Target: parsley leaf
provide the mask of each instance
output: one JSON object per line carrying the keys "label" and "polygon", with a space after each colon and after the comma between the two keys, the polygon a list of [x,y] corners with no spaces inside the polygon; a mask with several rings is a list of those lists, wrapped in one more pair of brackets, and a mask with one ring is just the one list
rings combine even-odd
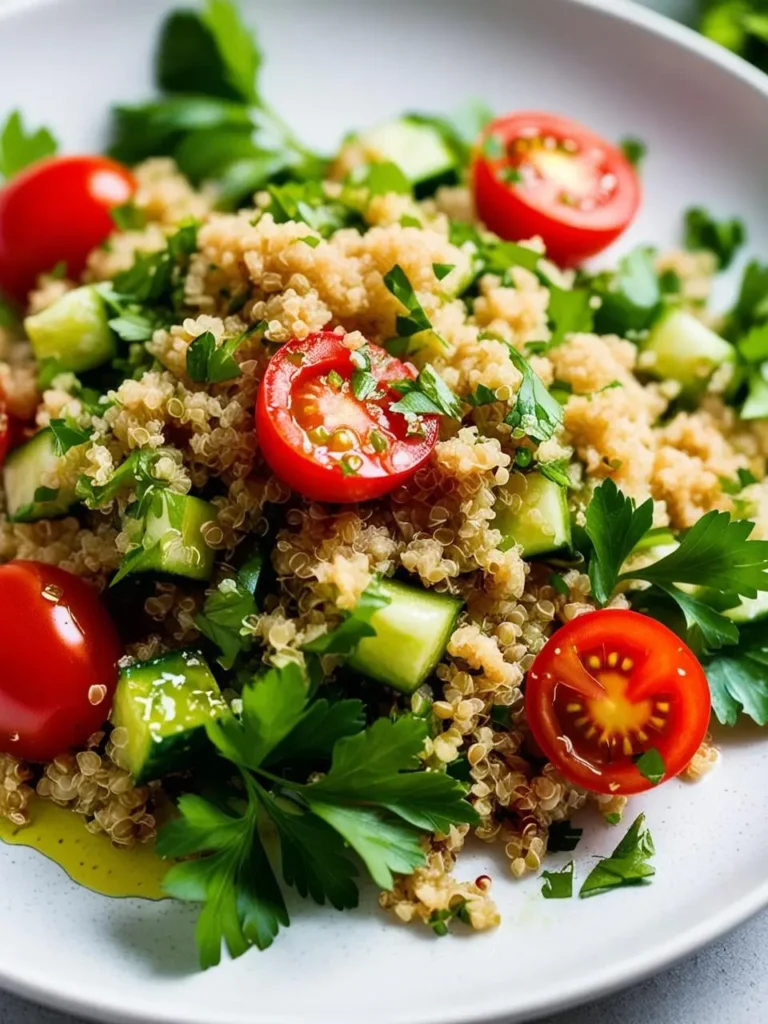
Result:
{"label": "parsley leaf", "polygon": [[336,230],[363,223],[358,209],[339,200],[328,200],[322,185],[319,181],[298,182],[291,181],[281,185],[269,184],[268,189],[271,200],[265,211],[273,216],[276,223],[284,223],[289,221],[304,222],[324,238],[329,238]]}
{"label": "parsley leaf", "polygon": [[725,336],[731,339],[740,338],[754,326],[768,321],[768,266],[753,260],[745,268],[736,303],[729,313],[726,322]]}
{"label": "parsley leaf", "polygon": [[704,664],[710,687],[713,711],[721,723],[733,726],[742,712],[762,726],[768,724],[768,644],[763,623],[755,623],[741,628],[738,646],[719,653]]}
{"label": "parsley leaf", "polygon": [[70,426],[65,419],[53,419],[48,423],[54,438],[54,451],[57,456],[62,456],[72,448],[86,443],[90,438],[92,430],[83,430]]}
{"label": "parsley leaf", "polygon": [[465,396],[465,400],[473,407],[480,407],[486,405],[495,403],[497,401],[495,391],[480,382],[473,392]]}
{"label": "parsley leaf", "polygon": [[161,485],[152,474],[152,468],[159,457],[159,452],[135,449],[129,457],[114,470],[110,479],[104,484],[96,485],[87,477],[81,476],[76,485],[76,496],[91,509],[101,508],[116,497],[124,489],[137,488],[137,497],[141,500],[154,488]]}
{"label": "parsley leaf", "polygon": [[547,852],[570,852],[575,849],[581,840],[584,829],[573,826],[570,820],[559,822],[553,822],[549,827],[547,845]]}
{"label": "parsley leaf", "polygon": [[552,327],[552,333],[551,346],[556,346],[562,343],[569,334],[576,333],[592,332],[594,318],[592,309],[590,304],[591,298],[588,292],[582,289],[567,290],[554,285],[549,285],[550,295],[548,310],[548,314]]}
{"label": "parsley leaf", "polygon": [[440,282],[451,273],[455,268],[455,264],[441,263],[433,263],[432,267],[436,277]]}
{"label": "parsley leaf", "polygon": [[220,648],[219,664],[226,669],[231,669],[238,655],[242,652],[250,650],[253,638],[242,633],[244,621],[258,612],[256,596],[263,574],[265,562],[264,554],[259,551],[252,555],[235,575],[222,580],[214,591],[207,595],[202,612],[195,616],[195,626],[205,636]]}
{"label": "parsley leaf", "polygon": [[324,760],[330,757],[337,740],[360,733],[365,727],[364,705],[360,700],[352,699],[333,701],[321,698],[313,701],[306,709],[291,732],[268,754],[264,761],[266,765],[278,764],[288,760],[295,762],[315,759]]}
{"label": "parsley leaf", "polygon": [[615,333],[624,337],[628,331],[640,331],[649,327],[661,308],[661,291],[658,276],[656,272],[652,252],[645,248],[641,247],[634,250],[620,260],[616,272],[600,275],[592,283],[592,290],[601,300],[601,305],[594,313],[595,329],[601,334]]}
{"label": "parsley leaf", "polygon": [[190,258],[197,249],[197,224],[189,223],[181,226],[168,240],[166,247],[158,252],[147,254],[138,253],[131,268],[116,275],[112,283],[114,292],[126,303],[152,307],[169,311],[168,322],[174,321],[173,313],[183,306],[183,285]]}
{"label": "parsley leaf", "polygon": [[543,882],[541,894],[545,899],[561,899],[572,898],[573,891],[574,862],[571,861],[559,871],[552,871],[544,870],[541,875]]}
{"label": "parsley leaf", "polygon": [[461,401],[448,386],[440,375],[430,364],[426,364],[420,372],[415,380],[409,379],[393,383],[391,387],[403,396],[399,401],[390,405],[390,410],[408,416],[431,415],[444,415],[454,419],[460,420],[462,416],[462,408]]}
{"label": "parsley leaf", "polygon": [[200,383],[222,383],[235,379],[241,375],[240,367],[234,356],[241,345],[257,332],[264,331],[267,326],[266,321],[261,321],[241,333],[217,345],[215,337],[209,330],[196,338],[187,348],[186,363],[187,372],[191,380]]}
{"label": "parsley leaf", "polygon": [[639,168],[647,155],[647,145],[640,139],[633,137],[626,137],[620,141],[620,149],[634,168]]}
{"label": "parsley leaf", "polygon": [[197,934],[200,962],[203,969],[217,965],[221,959],[221,947],[224,942],[231,956],[239,957],[253,944],[263,950],[271,945],[281,926],[289,926],[289,918],[283,897],[259,837],[256,801],[250,801],[242,815],[231,814],[190,793],[179,800],[180,818],[167,824],[158,837],[157,850],[162,857],[177,857],[201,854],[201,858],[174,865],[164,879],[164,889],[175,898],[204,904],[198,921]]}
{"label": "parsley leaf", "polygon": [[521,436],[527,436],[533,440],[541,442],[550,439],[563,422],[563,414],[562,407],[548,391],[528,362],[514,347],[509,346],[510,358],[523,377],[514,406],[503,421]]}
{"label": "parsley leaf", "polygon": [[730,266],[738,250],[747,240],[746,226],[742,220],[735,218],[729,220],[717,221],[703,207],[690,207],[685,214],[685,247],[690,250],[710,250],[716,256],[719,269],[724,270]]}
{"label": "parsley leaf", "polygon": [[655,868],[648,862],[655,852],[651,835],[645,826],[645,815],[641,814],[635,820],[610,857],[602,859],[592,870],[581,887],[579,894],[580,898],[587,898],[604,893],[616,888],[646,884],[655,873]]}
{"label": "parsley leaf", "polygon": [[58,144],[46,127],[28,133],[24,126],[20,112],[16,110],[10,114],[0,132],[0,176],[8,180],[33,163],[53,155],[57,152]]}
{"label": "parsley leaf", "polygon": [[613,595],[623,563],[652,525],[653,513],[653,503],[650,498],[638,508],[633,500],[622,493],[611,478],[607,478],[593,493],[586,514],[585,530],[593,546],[594,552],[589,564],[589,574],[593,594],[600,604],[605,604]]}
{"label": "parsley leaf", "polygon": [[368,586],[359,599],[353,612],[346,615],[340,625],[333,630],[318,637],[304,646],[305,651],[317,654],[330,654],[351,655],[355,650],[362,639],[376,635],[376,629],[370,624],[374,614],[391,603],[391,599],[382,592],[378,580],[374,580]]}
{"label": "parsley leaf", "polygon": [[383,278],[385,286],[407,311],[407,315],[397,315],[396,320],[396,329],[399,336],[408,338],[423,331],[432,329],[431,323],[416,295],[415,291],[403,269],[397,263]]}
{"label": "parsley leaf", "polygon": [[666,767],[662,756],[657,748],[653,747],[648,749],[635,759],[635,764],[641,774],[655,786],[659,784],[663,781],[666,771]]}
{"label": "parsley leaf", "polygon": [[768,590],[768,541],[749,540],[754,524],[747,520],[732,521],[729,513],[713,510],[705,515],[684,535],[678,548],[658,561],[644,568],[624,573],[620,579],[640,579],[659,585],[682,583],[705,586],[729,594],[738,594],[744,597],[755,598],[758,591]]}
{"label": "parsley leaf", "polygon": [[258,103],[258,95],[256,89],[256,77],[261,64],[261,54],[255,42],[253,34],[247,30],[240,19],[237,7],[228,0],[209,0],[201,14],[201,20],[210,33],[215,43],[224,66],[226,79],[233,89],[245,102]]}

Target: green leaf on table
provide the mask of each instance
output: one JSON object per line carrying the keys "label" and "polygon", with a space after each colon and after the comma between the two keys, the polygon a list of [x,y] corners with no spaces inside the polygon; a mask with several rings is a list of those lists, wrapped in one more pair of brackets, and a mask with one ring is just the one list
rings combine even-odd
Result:
{"label": "green leaf on table", "polygon": [[580,888],[579,897],[586,898],[605,893],[617,888],[647,884],[649,880],[655,873],[655,868],[648,862],[655,852],[651,834],[645,826],[645,815],[641,814],[635,820],[610,857],[602,859],[592,870]]}
{"label": "green leaf on table", "polygon": [[543,870],[541,876],[543,883],[540,894],[546,899],[567,899],[573,896],[574,861],[572,861],[558,871]]}

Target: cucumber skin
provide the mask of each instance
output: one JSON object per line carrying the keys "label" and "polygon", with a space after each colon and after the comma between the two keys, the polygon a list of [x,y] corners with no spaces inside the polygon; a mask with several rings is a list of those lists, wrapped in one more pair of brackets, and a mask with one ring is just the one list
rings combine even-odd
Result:
{"label": "cucumber skin", "polygon": [[[390,604],[374,614],[370,623],[377,631],[377,636],[364,639],[346,662],[349,667],[406,695],[414,693],[434,671],[444,654],[464,605],[463,600],[449,595],[439,594],[392,580],[383,580],[380,585],[382,592],[392,600]],[[443,622],[432,642],[429,657],[423,659],[420,668],[411,660],[404,670],[398,663],[413,649],[413,633],[404,622],[410,618],[409,612],[397,617],[398,610],[405,610],[410,603],[426,611],[433,607],[440,612]],[[392,624],[393,612],[396,622]]]}
{"label": "cucumber skin", "polygon": [[[216,508],[202,499],[186,495],[163,493],[157,497],[158,505],[148,513],[144,542],[148,541],[145,554],[137,564],[127,575],[142,572],[161,572],[207,582],[211,577],[217,553],[206,544],[200,532],[203,525],[216,519]],[[173,503],[169,510],[168,502]]]}
{"label": "cucumber skin", "polygon": [[[221,695],[218,685],[203,656],[195,651],[175,651],[148,661],[135,663],[121,670],[111,716],[112,725],[128,730],[129,744],[116,750],[115,756],[118,763],[130,773],[137,787],[188,767],[205,750],[207,743],[205,724],[229,712],[229,707]],[[154,737],[150,719],[154,708],[149,705],[153,688],[158,696],[163,695],[178,702],[183,694],[189,703],[194,695],[199,705],[193,709],[193,724],[166,721],[166,700]],[[146,732],[141,738],[135,735],[140,728]]]}
{"label": "cucumber skin", "polygon": [[[391,161],[397,165],[416,189],[417,193],[450,178],[456,171],[456,160],[435,129],[406,118],[380,124],[356,136],[368,161]],[[425,162],[413,156],[422,157],[426,151],[429,159]]]}
{"label": "cucumber skin", "polygon": [[35,488],[31,488],[25,500],[17,500],[17,491],[22,488],[26,481],[17,480],[23,472],[24,463],[28,460],[39,461],[41,472],[50,467],[57,458],[53,450],[53,435],[50,428],[45,428],[10,453],[7,457],[4,469],[4,486],[8,508],[8,516],[11,521],[22,523],[64,517],[77,500],[73,491],[61,493],[55,501],[37,502],[33,499]]}
{"label": "cucumber skin", "polygon": [[114,336],[109,326],[107,310],[103,299],[94,286],[84,286],[67,293],[46,309],[25,319],[24,326],[38,361],[54,358],[62,370],[80,373],[100,366],[114,357],[117,351]]}

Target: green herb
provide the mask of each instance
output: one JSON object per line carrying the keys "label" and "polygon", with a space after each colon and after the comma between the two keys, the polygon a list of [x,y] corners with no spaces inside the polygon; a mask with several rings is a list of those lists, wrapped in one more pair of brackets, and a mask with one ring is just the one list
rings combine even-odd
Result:
{"label": "green herb", "polygon": [[408,278],[401,266],[397,263],[384,277],[384,284],[390,292],[407,310],[407,315],[398,315],[396,319],[396,329],[400,337],[410,337],[423,331],[430,330],[432,326],[430,321],[422,307]]}
{"label": "green herb", "polygon": [[115,498],[121,491],[136,488],[138,501],[142,501],[153,489],[161,484],[152,474],[152,468],[159,457],[157,452],[137,449],[133,451],[123,463],[113,471],[111,478],[104,484],[96,485],[87,477],[81,475],[76,486],[76,496],[91,509],[101,508]]}
{"label": "green herb", "polygon": [[364,401],[379,394],[378,383],[373,374],[366,370],[356,370],[353,371],[351,379],[352,392],[359,401]]}
{"label": "green herb", "polygon": [[547,844],[547,852],[571,852],[578,846],[583,834],[583,829],[573,826],[570,821],[554,822],[549,826]]}
{"label": "green herb", "polygon": [[34,502],[47,502],[56,500],[58,498],[60,491],[56,488],[51,488],[44,486],[38,486],[35,491],[33,497]]}
{"label": "green herb", "polygon": [[534,456],[532,450],[526,447],[522,446],[516,449],[514,463],[515,467],[525,470],[532,465]]}
{"label": "green herb", "polygon": [[493,705],[490,714],[490,718],[493,723],[507,729],[511,727],[512,721],[509,707],[505,705]]}
{"label": "green herb", "polygon": [[730,220],[716,221],[703,207],[690,207],[685,214],[685,247],[690,250],[709,250],[715,255],[719,268],[725,270],[731,265],[736,253],[744,244],[747,238],[744,222],[736,218]]}
{"label": "green herb", "polygon": [[539,442],[549,440],[563,423],[563,409],[547,390],[541,380],[524,357],[514,347],[509,346],[509,357],[522,375],[522,382],[516,396],[515,404],[504,420],[515,432]]}
{"label": "green herb", "polygon": [[592,292],[601,300],[601,304],[594,314],[595,328],[599,333],[615,333],[625,337],[628,331],[642,331],[650,326],[661,309],[661,291],[652,252],[645,248],[637,248],[620,260],[616,272],[600,275],[592,281]]}
{"label": "green herb", "polygon": [[652,504],[650,499],[638,508],[609,478],[596,489],[587,510],[585,530],[594,548],[588,569],[593,592],[600,604],[608,602],[618,582],[638,579],[654,586],[638,595],[648,613],[657,616],[658,599],[670,598],[685,617],[688,644],[698,651],[714,650],[738,640],[738,630],[731,620],[681,589],[680,584],[706,587],[725,598],[735,595],[754,598],[760,590],[768,590],[768,541],[749,540],[754,524],[746,520],[732,521],[729,513],[713,511],[706,514],[682,537],[678,547],[663,558],[643,568],[621,573],[622,564],[651,528]]}
{"label": "green herb", "polygon": [[[176,320],[176,315],[183,307],[183,289],[190,258],[197,249],[197,224],[188,223],[179,228],[169,239],[164,249],[150,254],[138,254],[131,268],[116,275],[108,293],[110,300],[130,306],[150,307],[169,324]],[[145,309],[139,311],[146,315]]]}
{"label": "green herb", "polygon": [[331,388],[337,391],[342,390],[344,383],[344,379],[337,371],[332,369],[328,374],[328,382]]}
{"label": "green herb", "polygon": [[209,330],[197,337],[187,348],[186,367],[190,379],[196,382],[213,384],[226,382],[241,376],[240,367],[234,357],[239,348],[256,333],[265,331],[267,325],[266,321],[260,321],[239,334],[217,345],[215,337]]}
{"label": "green herb", "polygon": [[570,595],[570,589],[564,578],[559,573],[551,573],[548,581],[555,591],[562,596],[567,597]]}
{"label": "green herb", "polygon": [[645,826],[645,817],[642,813],[635,820],[610,857],[601,860],[592,870],[580,889],[579,896],[585,898],[601,894],[622,887],[647,884],[648,880],[655,874],[655,868],[648,862],[655,852],[651,835]]}
{"label": "green herb", "polygon": [[30,133],[25,129],[20,112],[16,110],[10,114],[0,132],[0,176],[8,180],[33,163],[53,155],[57,152],[58,145],[52,134],[44,127]]}
{"label": "green herb", "polygon": [[111,218],[115,226],[119,229],[124,231],[141,230],[146,226],[146,218],[143,212],[136,207],[132,200],[130,200],[122,204],[111,208],[110,213]]}
{"label": "green herb", "polygon": [[463,417],[461,401],[448,386],[437,371],[430,364],[426,364],[415,380],[409,379],[393,383],[392,388],[401,394],[402,398],[390,406],[390,410],[406,416],[443,415],[459,420]]}
{"label": "green herb", "polygon": [[523,180],[523,176],[520,170],[515,166],[509,166],[501,169],[498,176],[499,176],[501,180],[510,185],[520,184]]}
{"label": "green herb", "polygon": [[605,822],[610,825],[615,826],[621,822],[621,814],[618,812],[610,812],[604,815]]}
{"label": "green herb", "polygon": [[371,620],[375,613],[391,603],[391,599],[383,593],[378,580],[373,580],[368,586],[359,599],[353,612],[347,614],[339,626],[305,645],[303,650],[317,654],[331,654],[350,655],[355,651],[361,640],[376,635],[376,630],[371,624]]}
{"label": "green herb", "polygon": [[572,898],[573,891],[574,862],[571,861],[558,871],[552,871],[544,870],[541,875],[543,882],[541,894],[545,899],[563,899]]}
{"label": "green herb", "polygon": [[493,111],[483,101],[471,100],[448,116],[442,115],[414,113],[408,115],[408,120],[418,124],[427,125],[436,130],[453,154],[459,168],[465,168],[469,165],[472,149],[477,139],[493,118]]}
{"label": "green herb", "polygon": [[359,456],[351,454],[345,454],[341,459],[339,465],[342,473],[342,477],[359,476],[362,462]]}
{"label": "green herb", "polygon": [[763,70],[768,70],[768,17],[763,0],[711,0],[699,6],[702,11],[699,28],[705,35],[755,64]]}
{"label": "green herb", "polygon": [[465,396],[465,400],[473,407],[480,407],[486,405],[493,404],[497,401],[495,391],[481,383],[477,385],[474,391]]}
{"label": "green herb", "polygon": [[455,264],[441,263],[433,263],[432,268],[435,275],[438,280],[441,281],[451,273],[455,268]]}
{"label": "green herb", "polygon": [[239,654],[250,650],[253,638],[244,628],[245,620],[257,614],[259,607],[255,597],[264,573],[265,559],[262,552],[256,552],[234,576],[225,578],[206,598],[202,612],[195,616],[195,625],[200,632],[220,648],[221,654],[218,662],[226,669],[231,669]]}
{"label": "green herb", "polygon": [[448,909],[433,911],[428,920],[428,923],[436,935],[440,937],[447,936],[450,932],[449,924],[457,918],[465,924],[472,925],[468,911],[468,905],[466,900],[460,899]]}
{"label": "green herb", "polygon": [[655,786],[663,781],[666,771],[666,767],[662,756],[657,748],[653,747],[648,749],[635,759],[635,765],[643,776]]}
{"label": "green herb", "polygon": [[422,227],[422,223],[420,219],[412,215],[404,214],[399,219],[399,224],[403,227],[409,227],[420,228]]}
{"label": "green herb", "polygon": [[300,241],[307,245],[311,248],[315,248],[321,243],[321,239],[314,236],[306,236],[297,240]]}
{"label": "green herb", "polygon": [[633,137],[626,137],[620,141],[620,148],[632,166],[638,169],[647,155],[647,145],[640,139]]}
{"label": "green herb", "polygon": [[586,513],[585,529],[595,551],[589,565],[589,574],[593,595],[600,604],[606,604],[613,595],[623,563],[653,524],[653,503],[650,498],[637,509],[633,500],[622,493],[609,477],[594,491]]}
{"label": "green herb", "polygon": [[168,892],[177,898],[203,904],[196,931],[201,962],[205,968],[220,962],[222,943],[235,958],[252,946],[266,949],[289,920],[282,892],[262,846],[258,825],[262,814],[271,819],[281,848],[283,881],[319,903],[327,902],[340,909],[358,904],[357,870],[350,853],[357,854],[378,886],[392,888],[395,873],[409,873],[426,862],[421,840],[422,831],[478,820],[459,783],[442,773],[416,771],[427,734],[427,723],[413,716],[378,720],[368,729],[349,735],[350,715],[336,716],[346,733],[334,739],[330,768],[320,780],[307,785],[272,775],[264,767],[279,749],[290,762],[296,736],[308,737],[307,721],[314,713],[303,674],[294,662],[272,670],[244,687],[242,718],[224,718],[210,724],[208,737],[239,774],[245,790],[236,802],[227,800],[214,804],[198,796],[184,796],[179,803],[180,817],[165,826],[158,840],[158,852],[164,857],[197,857],[173,867],[164,882]]}
{"label": "green herb", "polygon": [[297,182],[293,181],[281,185],[269,184],[268,189],[271,199],[270,203],[266,208],[266,212],[271,214],[278,224],[291,221],[305,223],[324,238],[329,238],[336,230],[362,223],[359,210],[355,206],[346,204],[340,200],[329,200],[320,181]]}
{"label": "green herb", "polygon": [[539,462],[538,465],[539,472],[546,478],[566,489],[572,486],[568,471],[569,463],[567,459],[563,458],[544,462]]}
{"label": "green herb", "polygon": [[54,438],[54,451],[57,456],[63,456],[72,448],[86,443],[90,438],[92,431],[70,426],[65,419],[53,419],[48,423]]}
{"label": "green herb", "polygon": [[751,261],[744,270],[737,300],[726,319],[725,336],[731,340],[740,339],[752,328],[768,321],[768,265],[763,265],[756,261]]}
{"label": "green herb", "polygon": [[721,723],[733,726],[743,712],[761,726],[768,724],[768,647],[764,624],[755,623],[741,627],[738,646],[719,652],[704,664],[710,687],[713,712]]}
{"label": "green herb", "polygon": [[590,333],[593,328],[593,311],[591,307],[591,297],[588,292],[580,289],[568,290],[560,288],[554,285],[549,285],[550,295],[548,310],[548,314],[552,327],[552,337],[550,345],[555,346],[560,345],[571,333]]}
{"label": "green herb", "polygon": [[407,195],[411,194],[412,190],[409,180],[400,168],[393,162],[383,161],[364,166],[361,174],[353,173],[350,177],[348,184],[354,187],[359,187],[367,189],[369,196],[391,194],[391,193]]}

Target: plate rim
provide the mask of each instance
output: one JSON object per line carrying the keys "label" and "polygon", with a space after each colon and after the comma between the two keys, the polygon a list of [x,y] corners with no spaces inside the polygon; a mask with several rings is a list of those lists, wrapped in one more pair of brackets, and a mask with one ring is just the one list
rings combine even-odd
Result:
{"label": "plate rim", "polygon": [[[768,906],[768,870],[764,882],[715,914],[669,939],[561,986],[553,993],[534,995],[511,1007],[485,1004],[484,1008],[460,1010],[447,1021],[443,1007],[419,1016],[417,1024],[504,1024],[533,1019],[601,998],[637,983],[667,968],[728,933]],[[125,1024],[211,1024],[208,1015],[175,1014],[155,1005],[148,998],[135,1000],[131,1006],[119,1005],[104,992],[85,999],[74,986],[66,992],[56,991],[39,981],[8,969],[0,962],[0,989],[54,1010],[88,1019]],[[553,0],[560,4],[585,8],[665,39],[721,68],[750,86],[768,102],[768,76],[743,59],[688,27],[631,0]],[[7,0],[0,10],[0,24],[42,7],[65,4],[70,0]],[[295,1019],[269,1012],[269,1018],[248,1017],[249,1024],[295,1024]],[[387,1024],[414,1024],[405,1007],[388,1018]],[[218,1017],[218,1024],[246,1024],[243,1016]]]}

